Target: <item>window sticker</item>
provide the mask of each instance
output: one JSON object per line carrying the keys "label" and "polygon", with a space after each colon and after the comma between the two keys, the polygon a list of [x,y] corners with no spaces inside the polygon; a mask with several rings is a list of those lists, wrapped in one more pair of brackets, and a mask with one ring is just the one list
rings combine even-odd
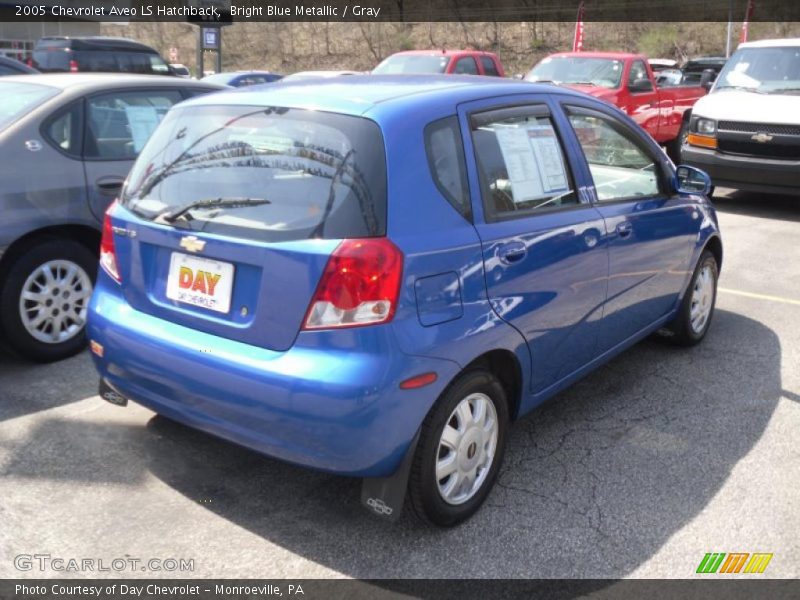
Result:
{"label": "window sticker", "polygon": [[495,132],[506,166],[509,178],[512,184],[514,203],[521,203],[546,197],[568,190],[566,171],[554,130],[551,125],[530,125],[523,127],[499,127]]}
{"label": "window sticker", "polygon": [[135,152],[139,153],[142,149],[144,145],[160,122],[167,110],[167,108],[160,109],[156,107],[148,106],[125,106],[125,112],[127,117]]}

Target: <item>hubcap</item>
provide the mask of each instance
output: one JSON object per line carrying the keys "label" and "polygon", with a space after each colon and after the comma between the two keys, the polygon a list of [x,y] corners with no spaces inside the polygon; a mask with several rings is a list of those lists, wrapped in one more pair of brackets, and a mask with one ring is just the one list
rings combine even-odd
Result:
{"label": "hubcap", "polygon": [[85,325],[88,303],[93,287],[89,275],[76,263],[66,260],[53,260],[43,264],[33,271],[24,283],[20,297],[19,308],[22,323],[28,333],[38,341],[50,344],[62,343],[78,335]]}
{"label": "hubcap", "polygon": [[448,504],[455,505],[462,504],[472,498],[480,488],[488,475],[494,460],[498,435],[498,427],[496,411],[493,403],[486,394],[476,393],[468,396],[459,402],[445,425],[440,439],[437,456],[436,471],[437,486],[441,496]]}
{"label": "hubcap", "polygon": [[711,313],[714,295],[715,282],[712,270],[710,266],[707,265],[702,268],[695,281],[694,287],[691,300],[690,315],[690,322],[693,332],[697,334],[701,333],[705,327]]}

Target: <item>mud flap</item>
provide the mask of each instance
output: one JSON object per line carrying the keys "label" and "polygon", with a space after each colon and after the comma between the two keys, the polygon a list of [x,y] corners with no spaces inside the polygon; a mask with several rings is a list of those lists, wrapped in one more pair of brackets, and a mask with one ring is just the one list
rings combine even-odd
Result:
{"label": "mud flap", "polygon": [[114,389],[103,379],[101,379],[99,385],[99,396],[114,405],[123,407],[127,405],[128,399]]}
{"label": "mud flap", "polygon": [[418,430],[409,447],[399,467],[392,476],[381,478],[364,478],[362,482],[361,501],[363,506],[373,514],[390,521],[396,521],[400,517],[407,489],[408,480],[420,434],[420,430]]}

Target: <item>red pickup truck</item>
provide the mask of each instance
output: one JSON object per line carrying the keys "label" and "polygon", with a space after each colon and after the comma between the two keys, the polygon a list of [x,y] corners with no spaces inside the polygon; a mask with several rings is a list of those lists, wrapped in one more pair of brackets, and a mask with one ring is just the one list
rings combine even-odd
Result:
{"label": "red pickup truck", "polygon": [[497,55],[489,52],[468,49],[466,50],[419,50],[399,52],[391,55],[381,62],[371,73],[375,74],[466,74],[504,77],[504,69]]}
{"label": "red pickup truck", "polygon": [[615,105],[627,113],[659,143],[666,146],[669,154],[676,161],[679,157],[681,143],[687,132],[691,108],[698,99],[707,93],[707,89],[700,85],[658,87],[646,56],[636,54],[609,52],[570,52],[550,55],[538,63],[524,78],[529,81],[549,81],[582,91]]}

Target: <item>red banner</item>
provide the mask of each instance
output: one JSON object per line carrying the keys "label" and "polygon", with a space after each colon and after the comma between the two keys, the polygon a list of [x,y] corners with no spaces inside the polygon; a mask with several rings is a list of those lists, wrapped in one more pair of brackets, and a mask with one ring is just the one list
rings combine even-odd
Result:
{"label": "red banner", "polygon": [[584,2],[582,1],[579,5],[577,16],[573,45],[573,52],[578,52],[582,51],[584,42]]}
{"label": "red banner", "polygon": [[754,4],[753,0],[748,0],[745,17],[742,27],[741,32],[740,39],[740,43],[746,42],[748,37],[749,23],[752,18],[754,8]]}

